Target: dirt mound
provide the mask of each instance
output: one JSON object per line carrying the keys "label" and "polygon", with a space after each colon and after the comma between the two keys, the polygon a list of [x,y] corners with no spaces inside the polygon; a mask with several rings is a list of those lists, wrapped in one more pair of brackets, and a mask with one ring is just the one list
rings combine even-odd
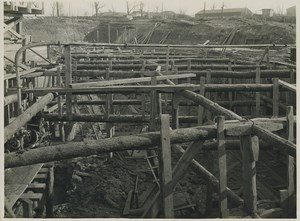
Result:
{"label": "dirt mound", "polygon": [[[125,25],[128,29],[126,35],[127,42],[133,43],[135,36],[140,44],[150,33],[151,36],[147,43],[159,44],[167,35],[167,37],[164,42],[166,44],[201,44],[210,39],[210,44],[221,44],[235,27],[238,31],[233,39],[232,44],[257,44],[274,43],[291,44],[295,43],[295,30],[292,24],[287,23],[283,23],[261,20],[245,18],[227,18],[225,19],[203,19],[200,21],[191,21],[187,22],[183,20],[168,20],[164,21],[144,20],[134,20],[126,23],[126,25],[116,24],[111,24],[111,42],[119,43],[124,42],[124,39],[120,39],[125,29]],[[99,42],[108,42],[108,37],[107,33],[108,27],[108,23],[101,23],[83,39],[86,41],[91,42],[97,42],[97,30],[99,35]],[[154,25],[158,24],[151,35]],[[131,28],[136,26],[136,30]]]}
{"label": "dirt mound", "polygon": [[91,18],[90,19],[77,17],[27,17],[29,18],[24,18],[23,23],[23,33],[27,35],[32,35],[32,41],[36,42],[43,41],[52,41],[56,42],[59,41],[63,42],[72,41],[83,41],[84,37],[100,23],[97,19]]}

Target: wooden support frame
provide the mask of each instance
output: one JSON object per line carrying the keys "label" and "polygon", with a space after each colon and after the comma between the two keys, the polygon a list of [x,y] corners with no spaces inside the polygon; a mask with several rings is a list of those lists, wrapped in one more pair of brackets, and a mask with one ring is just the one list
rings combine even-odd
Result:
{"label": "wooden support frame", "polygon": [[169,119],[169,115],[165,114],[162,114],[160,118],[161,122],[161,145],[159,149],[160,161],[159,169],[160,175],[160,189],[162,201],[163,214],[164,218],[174,218],[173,193],[172,195],[173,189],[173,187],[169,184],[172,183],[172,176],[171,153],[170,134]]}
{"label": "wooden support frame", "polygon": [[54,180],[54,164],[52,164],[49,168],[47,180],[47,184],[46,201],[46,217],[48,218],[52,218],[54,217],[53,210],[53,198]]}
{"label": "wooden support frame", "polygon": [[180,95],[177,93],[173,93],[172,106],[172,129],[179,129],[179,110],[180,106],[179,105],[180,99]]}
{"label": "wooden support frame", "polygon": [[244,204],[244,208],[247,213],[251,215],[255,215],[257,212],[257,201],[256,178],[256,165],[255,161],[259,160],[258,159],[258,155],[259,143],[258,138],[257,136],[245,135],[246,136],[241,136],[241,149],[243,161],[243,188]]}

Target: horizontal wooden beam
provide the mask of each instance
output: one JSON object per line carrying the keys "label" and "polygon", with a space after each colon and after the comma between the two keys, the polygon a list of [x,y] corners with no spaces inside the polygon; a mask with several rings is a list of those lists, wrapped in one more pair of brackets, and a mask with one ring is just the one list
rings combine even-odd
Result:
{"label": "horizontal wooden beam", "polygon": [[[151,77],[141,77],[139,78],[121,79],[115,80],[111,80],[92,82],[78,83],[74,83],[70,85],[73,88],[92,87],[110,86],[114,85],[127,84],[138,83],[149,82],[151,81]],[[155,79],[158,81],[160,81],[168,79],[177,79],[194,77],[197,75],[193,74],[185,74],[183,75],[173,75],[159,76]]]}
{"label": "horizontal wooden beam", "polygon": [[[78,157],[83,157],[98,154],[127,150],[137,150],[153,148],[160,144],[160,132],[153,132],[151,133],[146,133],[137,135],[114,137],[105,139],[80,142],[73,142],[52,146],[43,147],[26,151],[24,153],[20,154],[16,152],[7,154],[5,154],[5,168],[21,166],[67,159]],[[251,128],[254,122],[262,128],[269,130],[282,130],[287,118],[279,118],[277,119],[259,119],[257,120],[253,119],[252,122],[225,121],[225,132],[227,136],[238,136],[242,133],[251,133]],[[216,137],[216,125],[212,125],[208,126],[204,126],[180,129],[171,131],[170,134],[170,139],[172,144],[189,142],[199,140],[207,140]],[[273,124],[273,121],[278,122]]]}

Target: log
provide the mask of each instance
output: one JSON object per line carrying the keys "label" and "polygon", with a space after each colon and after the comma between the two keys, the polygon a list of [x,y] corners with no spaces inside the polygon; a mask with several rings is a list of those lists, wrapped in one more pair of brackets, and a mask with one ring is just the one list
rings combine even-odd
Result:
{"label": "log", "polygon": [[[53,92],[54,93],[65,94],[63,93],[82,94],[98,94],[121,93],[148,93],[155,89],[159,93],[173,93],[177,91],[182,91],[186,90],[193,91],[199,91],[200,89],[199,85],[191,84],[169,85],[159,84],[161,85],[155,85],[133,86],[113,86],[99,87],[77,88],[63,88],[59,87],[45,88],[23,89],[21,93],[33,93],[37,95]],[[257,85],[253,84],[236,84],[232,85],[222,84],[208,84],[204,86],[206,92],[214,92],[247,91],[251,92],[266,91],[272,91],[274,85],[270,84],[261,84]],[[280,91],[287,91],[284,88]]]}
{"label": "log", "polygon": [[[73,88],[92,87],[111,86],[113,85],[126,84],[138,83],[149,82],[151,81],[151,77],[142,77],[138,78],[133,78],[127,79],[121,80],[123,79],[113,80],[101,81],[95,82],[77,83],[71,84],[72,89]],[[193,74],[186,74],[182,75],[174,75],[158,76],[156,80],[159,81],[165,80],[168,79],[176,79],[185,78],[194,77],[197,75]]]}
{"label": "log", "polygon": [[5,96],[4,99],[4,106],[6,106],[12,103],[18,102],[17,101],[17,94],[13,94],[11,95]]}
{"label": "log", "polygon": [[290,91],[297,93],[296,92],[296,86],[294,85],[281,80],[278,80],[278,84],[283,87],[289,90]]}
{"label": "log", "polygon": [[[160,132],[153,132],[139,135],[128,136],[124,136],[81,142],[73,142],[52,146],[43,147],[29,150],[21,154],[17,153],[10,153],[5,155],[5,166],[6,168],[35,164],[39,162],[50,162],[58,160],[68,159],[77,157],[81,157],[117,151],[147,149],[160,145]],[[197,128],[190,128],[175,130],[170,132],[170,137],[171,143],[181,143],[199,140],[204,140],[212,138],[216,136],[216,128],[209,126],[202,126],[201,129]]]}
{"label": "log", "polygon": [[13,137],[16,132],[28,122],[39,112],[49,103],[53,100],[55,96],[54,95],[53,93],[48,93],[48,94],[41,98],[35,103],[26,110],[20,115],[11,123],[4,128],[4,143],[6,143],[9,139]]}

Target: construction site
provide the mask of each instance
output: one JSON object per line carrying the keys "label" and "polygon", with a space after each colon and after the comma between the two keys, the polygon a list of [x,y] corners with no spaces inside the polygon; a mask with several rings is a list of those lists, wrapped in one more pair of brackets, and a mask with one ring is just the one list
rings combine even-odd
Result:
{"label": "construction site", "polygon": [[92,16],[88,17],[44,16],[44,3],[4,1],[4,14],[4,145],[4,192],[5,218],[189,218],[198,219],[221,218],[285,218],[296,219],[296,26],[294,19],[288,18],[278,21],[257,16],[229,16],[215,17],[180,17],[129,18]]}

